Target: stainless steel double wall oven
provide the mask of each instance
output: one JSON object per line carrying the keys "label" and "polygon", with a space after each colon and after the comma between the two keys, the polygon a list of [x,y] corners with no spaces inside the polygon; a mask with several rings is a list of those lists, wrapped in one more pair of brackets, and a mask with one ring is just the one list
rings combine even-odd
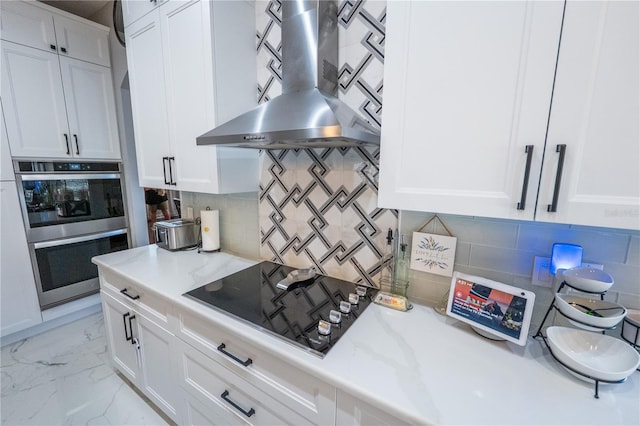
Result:
{"label": "stainless steel double wall oven", "polygon": [[120,163],[86,162],[15,161],[14,166],[30,254],[35,276],[40,306],[44,309],[97,292],[99,288],[97,268],[90,262],[93,256],[129,248],[129,239]]}

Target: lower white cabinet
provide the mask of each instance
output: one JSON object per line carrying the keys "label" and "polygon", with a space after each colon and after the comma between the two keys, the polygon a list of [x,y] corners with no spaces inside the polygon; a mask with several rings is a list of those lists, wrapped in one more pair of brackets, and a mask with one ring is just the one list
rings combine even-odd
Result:
{"label": "lower white cabinet", "polygon": [[15,181],[1,181],[0,186],[0,244],[0,322],[1,326],[0,335],[5,336],[25,329],[43,322],[37,296],[36,287],[27,244],[18,197],[17,187]]}
{"label": "lower white cabinet", "polygon": [[299,425],[312,423],[273,398],[269,395],[259,390],[225,367],[179,339],[178,344],[178,353],[180,360],[180,385],[191,396],[190,400],[195,400],[202,403],[201,408],[196,416],[192,412],[190,422],[205,420],[208,424],[222,422],[223,424],[292,425]]}
{"label": "lower white cabinet", "polygon": [[174,421],[179,422],[178,399],[179,395],[175,386],[177,382],[176,369],[171,367],[176,366],[175,355],[175,336],[143,315],[124,300],[118,300],[105,292],[101,292],[106,331],[111,355],[115,367],[120,371],[158,407]]}
{"label": "lower white cabinet", "polygon": [[111,358],[115,367],[141,391],[163,412],[178,424],[191,425],[346,425],[373,424],[398,425],[405,422],[362,400],[336,389],[333,385],[263,349],[258,343],[239,336],[226,326],[150,291],[149,287],[130,281],[122,275],[99,268],[105,326]]}

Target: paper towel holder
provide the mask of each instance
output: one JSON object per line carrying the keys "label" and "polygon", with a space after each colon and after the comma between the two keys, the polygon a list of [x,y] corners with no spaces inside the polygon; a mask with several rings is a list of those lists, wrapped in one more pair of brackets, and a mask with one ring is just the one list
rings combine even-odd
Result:
{"label": "paper towel holder", "polygon": [[[202,252],[207,253],[215,253],[221,251],[219,240],[219,217],[216,219],[218,231],[217,242],[213,245],[217,245],[217,248],[209,250],[205,249],[204,248],[203,233],[209,230],[202,228],[202,218],[198,217],[196,220],[196,224],[200,225],[201,232],[200,233],[200,239],[198,248],[197,252],[200,253]],[[205,211],[211,211],[210,206],[206,206]],[[200,215],[202,216],[202,210]]]}

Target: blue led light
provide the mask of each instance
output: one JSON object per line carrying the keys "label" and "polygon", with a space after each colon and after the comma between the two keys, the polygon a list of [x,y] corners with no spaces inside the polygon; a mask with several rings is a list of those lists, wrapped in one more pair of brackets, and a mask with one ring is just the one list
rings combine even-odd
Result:
{"label": "blue led light", "polygon": [[583,247],[578,245],[565,243],[554,243],[552,247],[551,261],[550,268],[550,273],[555,276],[558,269],[567,269],[582,265],[582,261]]}

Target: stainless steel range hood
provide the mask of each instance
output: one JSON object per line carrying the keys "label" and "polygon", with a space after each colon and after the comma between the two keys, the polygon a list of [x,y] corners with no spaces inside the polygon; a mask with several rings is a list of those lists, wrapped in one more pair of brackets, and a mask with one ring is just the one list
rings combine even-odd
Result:
{"label": "stainless steel range hood", "polygon": [[283,94],[219,126],[197,138],[197,145],[218,145],[262,149],[285,149],[358,146],[369,144],[378,145],[380,140],[379,132],[353,110],[337,98],[338,80],[338,52],[337,7],[334,1],[320,0],[282,0],[282,37],[283,73],[282,90]]}

